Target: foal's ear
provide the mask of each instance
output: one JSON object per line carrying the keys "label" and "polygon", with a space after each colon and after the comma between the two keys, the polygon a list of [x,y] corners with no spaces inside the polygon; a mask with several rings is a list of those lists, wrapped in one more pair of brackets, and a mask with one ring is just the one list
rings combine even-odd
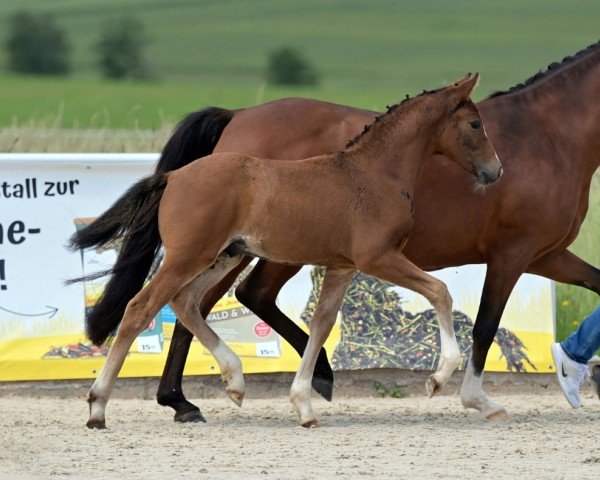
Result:
{"label": "foal's ear", "polygon": [[469,73],[463,78],[458,80],[448,87],[452,98],[459,102],[465,100],[470,97],[471,94],[478,84],[480,78],[478,72],[473,75]]}

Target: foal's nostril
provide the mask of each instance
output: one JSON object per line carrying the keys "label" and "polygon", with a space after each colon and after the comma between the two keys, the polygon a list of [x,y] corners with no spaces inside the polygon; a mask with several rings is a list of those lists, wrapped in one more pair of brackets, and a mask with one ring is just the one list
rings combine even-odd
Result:
{"label": "foal's nostril", "polygon": [[[481,161],[477,166],[476,170],[477,174],[478,182],[484,185],[488,185],[494,183],[500,178],[503,173],[503,168],[496,156],[494,160]],[[497,165],[499,167],[496,169]]]}

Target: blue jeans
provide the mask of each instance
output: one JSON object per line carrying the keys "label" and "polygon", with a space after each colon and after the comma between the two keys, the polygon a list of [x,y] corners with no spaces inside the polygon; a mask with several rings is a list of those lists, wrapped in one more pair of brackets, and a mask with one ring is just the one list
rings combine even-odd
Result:
{"label": "blue jeans", "polygon": [[586,364],[600,347],[600,305],[585,319],[574,333],[561,343],[561,347],[570,358],[576,362]]}

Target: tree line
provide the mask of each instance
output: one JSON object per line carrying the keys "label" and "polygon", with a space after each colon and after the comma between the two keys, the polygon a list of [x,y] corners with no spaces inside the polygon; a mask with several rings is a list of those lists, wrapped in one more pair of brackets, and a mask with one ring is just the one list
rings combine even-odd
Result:
{"label": "tree line", "polygon": [[[43,14],[37,15],[27,11],[18,11],[8,18],[8,34],[5,44],[8,60],[8,69],[14,73],[40,75],[68,75],[72,70],[71,58],[72,47],[66,30],[59,25],[51,15]],[[93,46],[96,67],[103,77],[111,79],[120,79],[131,78],[141,80],[151,78],[151,73],[145,54],[148,39],[141,21],[135,17],[125,16],[105,22],[100,28]],[[283,85],[316,85],[320,79],[318,72],[307,58],[296,48],[285,46],[269,52],[265,76],[269,83]]]}
{"label": "tree line", "polygon": [[[8,34],[5,44],[8,60],[8,69],[14,73],[44,75],[66,75],[72,71],[71,59],[72,47],[66,31],[49,15],[36,15],[27,11],[19,11],[8,18]],[[144,51],[147,41],[141,21],[133,17],[122,17],[105,23],[101,27],[93,47],[96,58],[96,65],[102,75],[107,78],[120,79],[129,77],[141,79],[150,76],[144,55]]]}

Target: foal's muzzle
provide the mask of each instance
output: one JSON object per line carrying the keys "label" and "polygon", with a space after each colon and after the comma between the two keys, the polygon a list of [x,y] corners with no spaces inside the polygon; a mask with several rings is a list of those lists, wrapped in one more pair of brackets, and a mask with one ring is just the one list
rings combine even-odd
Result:
{"label": "foal's muzzle", "polygon": [[[491,184],[495,182],[502,176],[503,172],[503,168],[496,156],[495,161],[482,164],[477,168],[477,182],[483,185],[487,185]],[[491,165],[487,164],[491,162]]]}

